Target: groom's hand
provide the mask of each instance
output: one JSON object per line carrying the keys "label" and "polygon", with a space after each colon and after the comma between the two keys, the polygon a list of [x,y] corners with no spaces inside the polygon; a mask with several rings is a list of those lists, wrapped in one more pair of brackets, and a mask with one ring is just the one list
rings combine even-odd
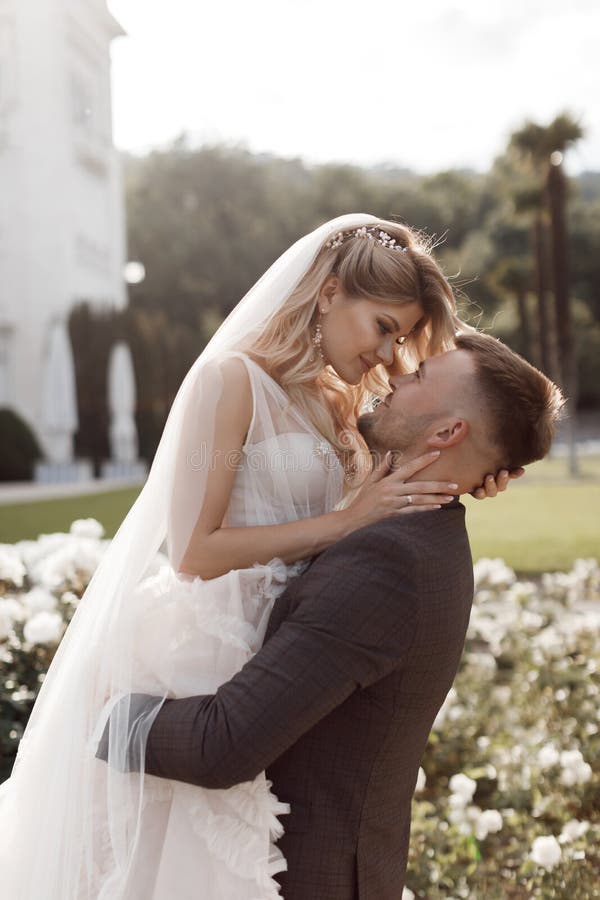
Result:
{"label": "groom's hand", "polygon": [[525,472],[524,468],[519,468],[509,471],[505,469],[499,471],[497,475],[487,474],[482,485],[470,494],[477,499],[491,498],[496,497],[498,493],[505,491],[508,485],[509,481],[521,477]]}
{"label": "groom's hand", "polygon": [[139,772],[143,770],[142,764],[145,754],[145,748],[147,735],[150,729],[146,727],[142,730],[140,726],[147,722],[147,718],[154,710],[158,711],[161,698],[144,694],[133,694],[120,698],[112,708],[95,753],[95,758],[108,762],[111,720],[115,722],[115,727],[127,734],[126,746],[117,746],[111,757],[111,767],[121,772]]}

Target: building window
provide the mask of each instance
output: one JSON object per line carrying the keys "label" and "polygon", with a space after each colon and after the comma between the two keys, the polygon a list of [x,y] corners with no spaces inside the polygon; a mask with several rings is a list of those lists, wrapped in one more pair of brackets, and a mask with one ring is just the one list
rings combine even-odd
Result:
{"label": "building window", "polygon": [[72,112],[72,121],[75,126],[89,132],[93,132],[94,128],[94,107],[93,94],[91,86],[79,73],[72,75],[71,80]]}
{"label": "building window", "polygon": [[75,153],[80,163],[93,174],[101,177],[106,176],[110,145],[107,139],[104,120],[105,116],[102,106],[102,74],[100,69],[94,66],[79,65],[71,70],[70,79],[71,123],[72,122]]}

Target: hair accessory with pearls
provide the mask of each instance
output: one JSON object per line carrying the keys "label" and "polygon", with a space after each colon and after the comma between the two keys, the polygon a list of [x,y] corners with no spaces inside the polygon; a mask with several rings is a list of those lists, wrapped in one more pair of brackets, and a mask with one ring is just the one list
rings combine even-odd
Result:
{"label": "hair accessory with pearls", "polygon": [[388,249],[407,253],[408,247],[400,244],[389,234],[376,226],[368,228],[364,226],[354,230],[346,232],[341,231],[332,236],[325,244],[326,248],[334,249],[340,246],[346,239],[357,237],[370,240]]}

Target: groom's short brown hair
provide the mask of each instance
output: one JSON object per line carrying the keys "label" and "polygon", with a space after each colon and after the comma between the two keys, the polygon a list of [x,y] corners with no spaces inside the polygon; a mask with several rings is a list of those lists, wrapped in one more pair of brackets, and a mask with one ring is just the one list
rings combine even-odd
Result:
{"label": "groom's short brown hair", "polygon": [[489,414],[488,420],[490,441],[498,451],[498,468],[514,469],[544,457],[549,451],[565,400],[559,388],[541,372],[497,339],[485,334],[472,332],[457,335],[456,348],[474,354],[477,376],[475,388]]}

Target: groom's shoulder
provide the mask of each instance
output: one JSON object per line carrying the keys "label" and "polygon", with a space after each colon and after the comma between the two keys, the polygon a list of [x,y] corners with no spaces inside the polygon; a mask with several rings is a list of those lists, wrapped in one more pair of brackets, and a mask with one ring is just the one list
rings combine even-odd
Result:
{"label": "groom's shoulder", "polygon": [[354,536],[353,544],[375,546],[382,543],[398,545],[399,550],[423,552],[424,548],[438,548],[440,540],[464,542],[467,538],[465,524],[465,508],[461,503],[457,502],[447,508],[401,515],[380,520],[355,532],[344,540],[349,541]]}
{"label": "groom's shoulder", "polygon": [[472,587],[472,561],[464,524],[465,509],[458,503],[450,509],[392,517],[354,531],[315,557],[307,570],[289,586],[286,592],[288,606],[278,603],[276,615],[271,619],[271,628],[283,612],[299,605],[321,608],[320,600],[327,598],[326,608],[331,609],[333,598],[338,597],[348,618],[350,608],[360,611],[365,603],[370,607],[377,597],[385,606],[391,601],[390,609],[396,609],[398,597],[403,597],[405,603],[420,602],[420,598],[432,591],[444,592],[451,587],[451,593],[460,599],[469,594]]}
{"label": "groom's shoulder", "polygon": [[312,565],[317,571],[332,567],[339,569],[350,568],[355,571],[366,569],[388,567],[391,574],[410,571],[432,562],[436,567],[451,555],[470,565],[470,550],[465,527],[465,509],[460,503],[455,503],[451,508],[401,515],[380,520],[353,532],[330,547],[316,558]]}
{"label": "groom's shoulder", "polygon": [[384,519],[355,531],[331,547],[317,558],[316,574],[328,570],[344,574],[344,579],[360,573],[377,571],[382,580],[407,580],[416,584],[434,572],[438,578],[453,577],[459,572],[468,573],[472,571],[471,551],[465,525],[465,508],[457,502],[451,508],[401,515]]}

